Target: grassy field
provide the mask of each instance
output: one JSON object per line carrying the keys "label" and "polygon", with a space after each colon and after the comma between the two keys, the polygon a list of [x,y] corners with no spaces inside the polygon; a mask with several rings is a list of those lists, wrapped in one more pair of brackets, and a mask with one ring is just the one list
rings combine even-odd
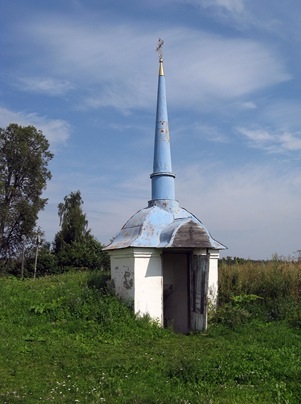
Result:
{"label": "grassy field", "polygon": [[[21,281],[14,278],[0,278],[0,403],[34,403],[38,402],[75,403],[301,403],[301,371],[300,284],[300,269],[297,265],[289,271],[281,262],[262,269],[261,264],[247,264],[221,265],[220,284],[220,306],[218,312],[211,315],[211,323],[207,332],[186,336],[174,334],[171,330],[162,329],[145,319],[136,319],[129,308],[102,288],[105,283],[101,272],[75,272],[32,280]],[[275,281],[275,275],[283,280]]]}

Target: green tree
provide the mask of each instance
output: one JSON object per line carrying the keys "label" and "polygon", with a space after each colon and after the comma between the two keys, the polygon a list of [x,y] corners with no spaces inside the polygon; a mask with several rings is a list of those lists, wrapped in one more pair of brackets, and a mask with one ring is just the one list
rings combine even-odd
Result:
{"label": "green tree", "polygon": [[108,254],[106,251],[103,251],[103,247],[101,243],[95,239],[96,238],[89,233],[82,241],[74,242],[70,244],[66,244],[57,256],[58,260],[59,267],[72,267],[84,269],[96,269],[109,270],[110,266],[109,264],[110,262]]}
{"label": "green tree", "polygon": [[80,191],[72,192],[64,198],[64,202],[58,205],[58,213],[60,220],[61,230],[56,234],[54,242],[54,252],[57,258],[58,264],[62,269],[71,267],[95,269],[109,269],[109,257],[106,251],[102,251],[103,246],[90,233],[90,229],[88,229],[88,222],[86,216],[82,208],[83,202]]}
{"label": "green tree", "polygon": [[5,264],[11,259],[19,255],[22,248],[22,236],[28,238],[32,237],[38,216],[39,211],[45,208],[47,199],[41,197],[43,191],[46,187],[47,182],[51,177],[51,172],[47,169],[49,161],[53,158],[53,154],[49,150],[49,143],[41,131],[32,126],[23,127],[16,124],[11,124],[5,129],[0,128],[0,261]]}
{"label": "green tree", "polygon": [[85,214],[82,209],[83,202],[80,191],[72,192],[68,195],[64,197],[64,202],[58,205],[58,213],[60,221],[61,230],[56,234],[54,244],[54,249],[56,253],[60,252],[64,247],[65,245],[69,245],[74,242],[78,242],[83,241],[90,232],[88,228],[88,222]]}
{"label": "green tree", "polygon": [[[57,257],[51,249],[51,244],[43,239],[39,247],[39,251],[37,263],[37,277],[54,274],[59,272]],[[25,275],[29,276],[33,276],[34,272],[35,264],[35,249],[31,247],[31,255],[27,258],[26,267],[26,271]]]}

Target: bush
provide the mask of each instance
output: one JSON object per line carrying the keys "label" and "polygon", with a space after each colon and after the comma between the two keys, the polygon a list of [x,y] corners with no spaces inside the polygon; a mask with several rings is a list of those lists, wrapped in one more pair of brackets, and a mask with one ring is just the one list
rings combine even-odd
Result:
{"label": "bush", "polygon": [[64,245],[61,251],[57,253],[58,265],[61,267],[70,267],[81,268],[98,269],[109,270],[109,257],[107,252],[103,251],[103,246],[94,237],[89,235],[84,239],[82,241],[74,242],[70,244],[64,244]]}
{"label": "bush", "polygon": [[264,299],[256,295],[250,295],[241,295],[232,297],[230,302],[223,305],[218,308],[213,318],[214,321],[221,323],[233,329],[247,322],[252,318],[257,317],[263,317],[263,312],[262,308],[258,303]]}

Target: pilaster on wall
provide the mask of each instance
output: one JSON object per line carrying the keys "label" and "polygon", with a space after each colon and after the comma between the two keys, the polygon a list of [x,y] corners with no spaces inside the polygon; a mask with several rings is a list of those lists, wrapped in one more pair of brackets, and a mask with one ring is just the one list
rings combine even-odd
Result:
{"label": "pilaster on wall", "polygon": [[111,273],[111,278],[113,282],[115,293],[124,300],[133,302],[135,297],[134,284],[134,258],[132,249],[122,249],[118,250],[114,250],[109,252],[110,257]]}
{"label": "pilaster on wall", "polygon": [[208,298],[213,306],[216,306],[217,302],[218,290],[218,269],[219,251],[217,250],[209,250],[209,269],[208,290]]}
{"label": "pilaster on wall", "polygon": [[114,284],[116,294],[126,301],[132,301],[134,304],[134,310],[136,314],[141,316],[148,315],[155,321],[163,326],[163,275],[161,257],[161,249],[145,248],[128,248],[124,249],[109,251],[111,263],[111,278]]}
{"label": "pilaster on wall", "polygon": [[149,315],[153,320],[158,322],[161,325],[163,325],[163,275],[161,253],[161,249],[143,248],[134,248],[133,251],[135,263],[135,300],[134,304],[135,312],[139,315]]}

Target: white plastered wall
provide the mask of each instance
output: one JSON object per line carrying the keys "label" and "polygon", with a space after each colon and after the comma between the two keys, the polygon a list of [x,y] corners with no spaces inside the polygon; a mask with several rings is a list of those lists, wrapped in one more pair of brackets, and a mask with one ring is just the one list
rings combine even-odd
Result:
{"label": "white plastered wall", "polygon": [[118,250],[110,251],[111,267],[111,277],[115,287],[116,294],[126,301],[133,301],[135,313],[142,316],[146,314],[163,326],[163,280],[161,256],[161,250],[149,248],[128,248]]}
{"label": "white plastered wall", "polygon": [[218,289],[218,267],[219,251],[217,250],[209,250],[210,257],[209,260],[209,269],[208,290],[208,299],[214,307],[217,303]]}
{"label": "white plastered wall", "polygon": [[147,314],[161,325],[163,325],[163,276],[161,254],[161,250],[141,248],[141,249],[133,249],[135,260],[135,313],[142,315]]}
{"label": "white plastered wall", "polygon": [[131,249],[121,249],[109,252],[111,264],[111,278],[114,285],[115,293],[123,299],[127,301],[134,301],[135,294],[134,293],[134,260],[133,253]]}

